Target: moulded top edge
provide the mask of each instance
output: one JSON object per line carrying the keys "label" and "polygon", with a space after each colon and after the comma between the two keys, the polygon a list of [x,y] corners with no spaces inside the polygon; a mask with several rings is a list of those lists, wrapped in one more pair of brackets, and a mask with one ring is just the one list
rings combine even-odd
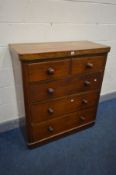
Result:
{"label": "moulded top edge", "polygon": [[42,58],[48,58],[59,57],[70,56],[86,54],[104,53],[106,53],[110,51],[110,47],[105,45],[100,44],[89,41],[70,41],[68,42],[57,42],[39,43],[25,43],[9,44],[9,46],[11,50],[16,52],[19,55],[21,60],[30,60]]}

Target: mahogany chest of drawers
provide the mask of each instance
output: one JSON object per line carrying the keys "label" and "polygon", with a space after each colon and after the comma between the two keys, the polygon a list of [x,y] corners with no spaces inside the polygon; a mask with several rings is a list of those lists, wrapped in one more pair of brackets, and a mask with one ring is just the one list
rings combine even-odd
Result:
{"label": "mahogany chest of drawers", "polygon": [[[107,56],[108,52],[110,51],[110,47],[95,43],[87,41],[77,41],[72,42],[62,42],[26,44],[9,44],[13,60],[14,59],[18,59],[21,61],[21,65],[23,84],[24,96],[26,119],[27,141],[28,146],[31,147],[39,145],[54,139],[85,128],[94,124],[96,116],[97,109],[103,77]],[[16,70],[14,73],[16,74]]]}

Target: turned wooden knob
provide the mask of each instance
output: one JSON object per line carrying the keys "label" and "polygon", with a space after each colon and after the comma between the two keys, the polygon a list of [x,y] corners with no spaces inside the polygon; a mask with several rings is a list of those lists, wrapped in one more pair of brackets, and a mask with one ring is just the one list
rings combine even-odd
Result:
{"label": "turned wooden knob", "polygon": [[48,130],[49,132],[53,132],[54,130],[54,128],[50,126],[49,125]]}
{"label": "turned wooden knob", "polygon": [[88,68],[93,68],[93,64],[91,63],[87,63],[86,66]]}
{"label": "turned wooden knob", "polygon": [[80,119],[81,121],[85,121],[86,118],[83,116],[81,116]]}
{"label": "turned wooden knob", "polygon": [[49,75],[53,75],[55,71],[52,67],[49,67],[47,71],[47,72]]}
{"label": "turned wooden knob", "polygon": [[86,80],[85,83],[84,81],[85,86],[89,86],[91,83],[90,82]]}
{"label": "turned wooden knob", "polygon": [[54,89],[52,88],[48,88],[48,92],[49,94],[53,94],[54,93]]}
{"label": "turned wooden knob", "polygon": [[82,102],[84,104],[88,104],[88,101],[85,99],[83,99]]}
{"label": "turned wooden knob", "polygon": [[54,112],[54,110],[52,108],[48,108],[48,112],[49,114],[53,114]]}

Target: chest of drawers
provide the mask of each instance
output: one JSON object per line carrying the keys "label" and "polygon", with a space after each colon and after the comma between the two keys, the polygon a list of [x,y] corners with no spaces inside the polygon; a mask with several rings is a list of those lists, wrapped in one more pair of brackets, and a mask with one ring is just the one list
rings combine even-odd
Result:
{"label": "chest of drawers", "polygon": [[[33,147],[45,143],[49,141],[68,134],[74,132],[78,131],[94,124],[96,116],[97,109],[103,77],[107,56],[108,52],[110,51],[110,47],[95,43],[87,41],[64,42],[25,44],[11,44],[9,45],[13,60],[19,59],[21,64],[21,68],[23,83],[24,96],[26,119],[27,141],[28,147]],[[17,70],[14,66],[15,74]]]}

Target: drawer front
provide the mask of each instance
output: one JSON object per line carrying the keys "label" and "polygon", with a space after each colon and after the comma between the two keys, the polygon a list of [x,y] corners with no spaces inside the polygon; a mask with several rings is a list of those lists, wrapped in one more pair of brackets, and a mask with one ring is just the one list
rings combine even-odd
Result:
{"label": "drawer front", "polygon": [[35,141],[37,140],[41,140],[46,138],[46,139],[50,137],[52,137],[56,135],[61,134],[72,129],[74,129],[86,124],[95,120],[96,109],[92,108],[94,109],[91,109],[75,113],[72,113],[66,116],[64,116],[61,118],[54,119],[37,125],[32,125],[33,140]]}
{"label": "drawer front", "polygon": [[101,72],[99,73],[84,75],[77,77],[75,76],[68,78],[56,81],[53,81],[45,83],[46,82],[38,83],[31,83],[29,88],[30,92],[30,101],[32,102],[41,100],[50,99],[62,96],[68,95],[75,94],[79,92],[87,91],[92,90],[99,89],[102,81],[103,72],[102,74]]}
{"label": "drawer front", "polygon": [[106,59],[106,57],[104,56],[96,56],[94,57],[88,57],[82,58],[72,59],[72,74],[79,74],[84,73],[95,72],[99,71],[104,70]]}
{"label": "drawer front", "polygon": [[80,95],[73,95],[56,100],[53,100],[45,102],[38,103],[31,106],[31,122],[34,123],[40,122],[52,119],[56,117],[60,117],[60,116],[71,112],[75,112],[80,109],[87,109],[88,107],[95,106],[97,103],[99,95],[99,92],[97,91],[91,91],[93,92],[85,93],[84,93]]}
{"label": "drawer front", "polygon": [[28,64],[29,80],[31,82],[42,80],[46,80],[53,79],[66,76],[70,73],[69,72],[70,60],[66,59],[67,60],[57,61],[52,61],[44,62],[34,63]]}

